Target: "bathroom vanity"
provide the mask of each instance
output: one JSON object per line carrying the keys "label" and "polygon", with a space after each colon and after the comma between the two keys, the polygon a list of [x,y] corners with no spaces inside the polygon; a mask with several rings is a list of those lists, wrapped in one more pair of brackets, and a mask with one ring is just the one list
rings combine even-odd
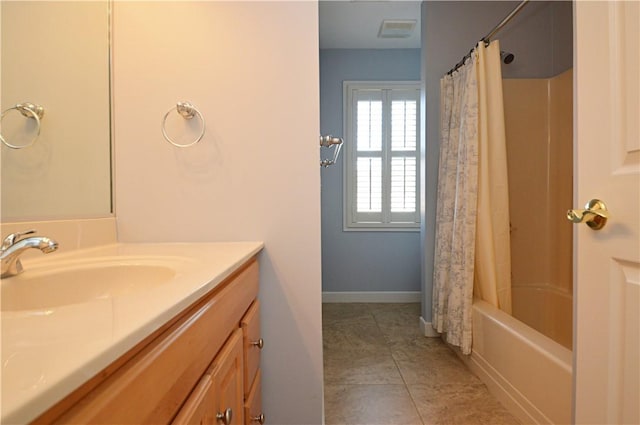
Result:
{"label": "bathroom vanity", "polygon": [[[256,255],[263,248],[261,243],[214,244],[119,244],[85,251],[81,260],[72,254],[44,262],[25,263],[24,282],[55,265],[63,271],[97,267],[97,274],[111,267],[126,267],[129,272],[135,267],[167,264],[170,272],[159,285],[120,289],[104,296],[71,305],[58,305],[26,311],[13,304],[2,312],[3,348],[3,423],[101,423],[250,424],[263,423],[260,392],[260,351],[263,345],[260,335],[258,288],[259,270]],[[15,362],[18,357],[32,362]]]}

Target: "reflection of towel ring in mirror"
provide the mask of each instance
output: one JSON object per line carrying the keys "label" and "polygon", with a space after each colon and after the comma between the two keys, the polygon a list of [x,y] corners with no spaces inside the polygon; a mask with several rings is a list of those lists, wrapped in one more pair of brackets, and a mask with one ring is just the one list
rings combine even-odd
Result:
{"label": "reflection of towel ring in mirror", "polygon": [[12,149],[21,149],[32,145],[36,141],[40,134],[41,126],[41,120],[44,115],[44,109],[42,106],[33,104],[28,102],[18,104],[2,112],[0,116],[0,123],[7,113],[12,110],[19,111],[24,116],[35,120],[37,129],[34,137],[30,141],[30,142],[23,145],[16,145],[9,143],[0,133],[0,140],[3,144]]}
{"label": "reflection of towel ring in mirror", "polygon": [[[171,108],[164,116],[162,123],[162,132],[165,139],[174,146],[182,148],[191,146],[197,143],[201,140],[204,135],[205,131],[205,121],[203,116],[198,109],[188,102],[178,102],[175,108]],[[185,144],[181,144],[177,143],[170,138],[166,131],[166,121],[169,114],[175,109],[180,115],[186,119],[191,119],[197,114],[202,122],[202,129],[200,134],[193,142]]]}

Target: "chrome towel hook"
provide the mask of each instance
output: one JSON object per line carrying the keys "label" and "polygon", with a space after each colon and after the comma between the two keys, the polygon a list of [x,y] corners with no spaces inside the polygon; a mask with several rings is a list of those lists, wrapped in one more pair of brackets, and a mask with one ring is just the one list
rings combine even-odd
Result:
{"label": "chrome towel hook", "polygon": [[[205,131],[205,121],[203,116],[197,108],[188,102],[178,102],[175,107],[168,110],[162,121],[162,133],[165,139],[174,146],[181,148],[192,146],[200,141],[204,135]],[[198,137],[192,142],[185,144],[179,144],[171,139],[166,130],[166,122],[169,115],[174,109],[184,118],[189,120],[197,115],[202,123],[202,128]]]}
{"label": "chrome towel hook", "polygon": [[343,139],[329,135],[325,136],[320,136],[320,146],[323,147],[334,148],[334,154],[332,159],[321,159],[320,163],[321,167],[327,167],[335,164],[339,156],[339,154],[343,144]]}
{"label": "chrome towel hook", "polygon": [[36,120],[36,134],[29,142],[23,145],[15,145],[8,142],[0,133],[0,141],[9,148],[16,149],[21,149],[32,145],[36,141],[40,134],[41,126],[41,121],[44,115],[44,107],[28,102],[24,102],[7,109],[0,114],[0,127],[2,120],[9,111],[15,110],[21,113],[24,117]]}

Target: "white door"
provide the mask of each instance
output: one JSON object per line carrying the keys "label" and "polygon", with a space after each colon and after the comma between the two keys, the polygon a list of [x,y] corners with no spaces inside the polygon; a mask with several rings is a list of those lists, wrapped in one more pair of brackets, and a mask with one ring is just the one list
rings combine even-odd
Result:
{"label": "white door", "polygon": [[593,230],[583,224],[576,224],[574,229],[575,257],[575,308],[574,417],[576,423],[615,424],[640,424],[640,315],[640,103],[640,1],[613,2],[576,1],[575,5],[576,57],[576,143],[575,147],[576,169],[574,208],[581,208],[590,199],[597,198],[605,202],[611,216],[602,230]]}

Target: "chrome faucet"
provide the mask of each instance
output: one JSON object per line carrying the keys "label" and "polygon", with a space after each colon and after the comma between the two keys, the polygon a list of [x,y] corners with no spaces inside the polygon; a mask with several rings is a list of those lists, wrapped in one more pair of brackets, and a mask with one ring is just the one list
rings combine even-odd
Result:
{"label": "chrome faucet", "polygon": [[54,251],[58,249],[58,243],[55,241],[46,237],[37,236],[20,239],[23,236],[33,234],[37,231],[33,230],[29,230],[10,234],[4,239],[0,248],[1,270],[0,278],[6,278],[22,273],[23,269],[19,256],[25,251],[31,248],[36,248],[46,254]]}

